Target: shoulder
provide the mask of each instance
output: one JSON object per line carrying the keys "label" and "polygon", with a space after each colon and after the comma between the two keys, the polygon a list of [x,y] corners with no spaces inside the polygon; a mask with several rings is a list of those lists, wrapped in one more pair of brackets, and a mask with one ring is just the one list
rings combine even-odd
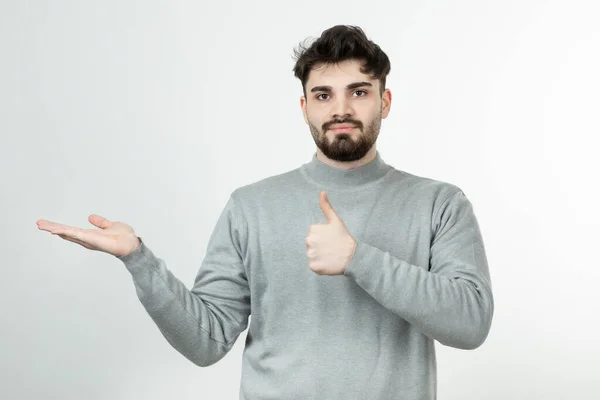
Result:
{"label": "shoulder", "polygon": [[445,202],[458,193],[464,194],[461,188],[455,183],[418,175],[394,168],[394,170],[390,175],[388,180],[390,187],[394,188],[400,193],[406,196],[416,199],[421,203],[429,203],[434,209],[439,207]]}
{"label": "shoulder", "polygon": [[269,210],[282,204],[291,204],[298,196],[300,189],[298,183],[301,178],[299,167],[279,174],[266,177],[236,188],[230,195],[230,200],[239,213],[248,215]]}
{"label": "shoulder", "polygon": [[236,188],[231,194],[234,199],[238,201],[245,201],[263,198],[266,196],[271,196],[280,194],[290,188],[297,179],[299,175],[299,169],[295,169],[264,178]]}

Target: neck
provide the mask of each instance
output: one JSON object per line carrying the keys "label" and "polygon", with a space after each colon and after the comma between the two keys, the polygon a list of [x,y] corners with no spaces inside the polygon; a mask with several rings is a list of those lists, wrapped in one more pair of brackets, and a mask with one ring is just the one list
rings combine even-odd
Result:
{"label": "neck", "polygon": [[360,190],[382,182],[387,173],[394,168],[383,161],[378,151],[372,149],[367,155],[359,160],[352,162],[340,162],[329,159],[322,154],[320,156],[318,151],[313,154],[312,160],[301,167],[301,172],[311,181],[321,187],[346,191]]}

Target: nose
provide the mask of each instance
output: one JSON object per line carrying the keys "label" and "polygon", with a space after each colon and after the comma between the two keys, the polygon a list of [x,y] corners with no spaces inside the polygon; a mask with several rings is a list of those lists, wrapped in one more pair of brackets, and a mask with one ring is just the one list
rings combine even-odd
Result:
{"label": "nose", "polygon": [[343,97],[338,97],[334,103],[331,110],[331,115],[332,119],[343,119],[353,115],[353,112],[350,101]]}

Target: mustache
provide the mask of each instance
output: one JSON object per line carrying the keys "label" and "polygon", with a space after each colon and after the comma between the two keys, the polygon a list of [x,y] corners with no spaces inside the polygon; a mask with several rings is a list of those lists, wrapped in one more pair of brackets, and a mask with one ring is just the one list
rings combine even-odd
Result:
{"label": "mustache", "polygon": [[338,124],[349,124],[353,125],[361,130],[363,129],[363,125],[360,121],[351,119],[346,119],[342,120],[332,120],[322,125],[323,132],[330,129],[329,128],[333,125]]}

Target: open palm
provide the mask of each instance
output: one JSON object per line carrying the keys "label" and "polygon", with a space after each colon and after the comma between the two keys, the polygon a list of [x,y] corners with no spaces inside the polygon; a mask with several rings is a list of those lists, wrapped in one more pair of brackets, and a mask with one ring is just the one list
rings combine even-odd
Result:
{"label": "open palm", "polygon": [[37,221],[38,229],[47,231],[64,239],[79,244],[87,249],[105,252],[115,256],[123,256],[129,254],[139,247],[140,242],[132,227],[124,223],[117,221],[113,222],[95,214],[91,214],[88,218],[89,222],[100,229],[84,229],[65,225],[41,219]]}

